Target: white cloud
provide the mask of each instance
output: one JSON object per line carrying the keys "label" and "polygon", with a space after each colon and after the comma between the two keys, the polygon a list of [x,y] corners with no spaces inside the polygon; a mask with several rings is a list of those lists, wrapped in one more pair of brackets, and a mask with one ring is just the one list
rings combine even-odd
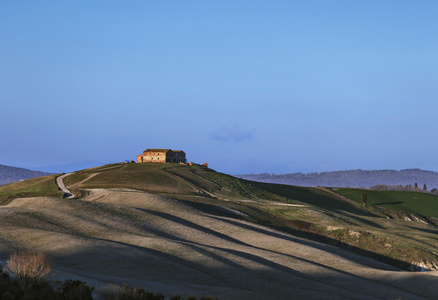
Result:
{"label": "white cloud", "polygon": [[229,127],[224,126],[219,129],[214,131],[210,134],[210,138],[214,140],[223,141],[227,141],[238,142],[246,140],[251,140],[254,138],[254,134],[253,130],[243,130],[236,126],[229,128],[231,127]]}

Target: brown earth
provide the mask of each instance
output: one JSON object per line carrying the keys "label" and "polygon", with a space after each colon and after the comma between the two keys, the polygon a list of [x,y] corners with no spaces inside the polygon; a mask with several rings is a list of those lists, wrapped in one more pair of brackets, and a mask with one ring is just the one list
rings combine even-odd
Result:
{"label": "brown earth", "polygon": [[99,288],[110,283],[125,283],[168,295],[175,293],[185,296],[192,294],[199,296],[205,294],[227,299],[423,299],[434,299],[438,293],[438,272],[415,273],[402,271],[379,262],[333,247],[299,238],[241,220],[236,211],[229,210],[217,215],[196,210],[172,198],[130,190],[92,190],[87,199],[27,198],[17,199],[6,206],[0,207],[0,257],[3,261],[14,249],[29,248],[44,252],[51,258],[54,271],[52,279],[78,278]]}

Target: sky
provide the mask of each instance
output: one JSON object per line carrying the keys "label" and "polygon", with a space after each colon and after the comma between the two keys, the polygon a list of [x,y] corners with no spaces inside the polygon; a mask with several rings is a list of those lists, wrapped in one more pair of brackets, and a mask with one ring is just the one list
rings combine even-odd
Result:
{"label": "sky", "polygon": [[399,169],[416,168],[438,171],[437,149],[438,67],[438,0],[377,0],[359,1],[343,0],[261,1],[255,0],[223,1],[143,1],[66,1],[0,0],[0,164],[35,169],[58,165],[85,162],[102,164],[133,160],[147,148],[168,148],[185,151],[189,162],[206,163],[215,170],[231,174],[316,172],[357,169]]}

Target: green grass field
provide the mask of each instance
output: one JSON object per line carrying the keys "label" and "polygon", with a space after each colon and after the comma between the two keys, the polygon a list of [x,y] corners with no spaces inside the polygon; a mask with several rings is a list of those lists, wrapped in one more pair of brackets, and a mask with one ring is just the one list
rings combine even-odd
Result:
{"label": "green grass field", "polygon": [[393,210],[397,210],[415,213],[426,216],[434,217],[438,218],[438,196],[426,193],[401,191],[377,191],[358,189],[340,189],[336,191],[360,204],[362,203],[362,197],[363,193],[367,193],[367,206],[376,206],[388,208]]}
{"label": "green grass field", "polygon": [[12,200],[16,198],[29,197],[41,197],[45,196],[50,197],[62,197],[63,193],[59,191],[56,182],[56,175],[51,175],[49,176],[39,177],[3,186],[0,187],[0,205],[4,205],[9,203]]}
{"label": "green grass field", "polygon": [[[198,188],[189,182],[165,170],[166,165],[162,164],[145,163],[143,164],[125,164],[111,165],[99,168],[80,171],[75,173],[71,176],[67,177],[65,181],[67,185],[72,185],[85,180],[79,187],[82,188],[124,188],[141,190],[153,193],[182,194],[196,195],[198,192]],[[189,166],[177,165],[180,168],[189,168]]]}
{"label": "green grass field", "polygon": [[130,188],[155,193],[177,195],[191,195],[210,196],[237,199],[255,199],[264,198],[281,201],[288,201],[285,197],[270,192],[247,181],[242,180],[229,175],[223,174],[202,166],[194,165],[144,163],[142,164],[121,164],[76,172],[65,179],[66,185],[72,185],[84,181],[79,187],[84,188]]}

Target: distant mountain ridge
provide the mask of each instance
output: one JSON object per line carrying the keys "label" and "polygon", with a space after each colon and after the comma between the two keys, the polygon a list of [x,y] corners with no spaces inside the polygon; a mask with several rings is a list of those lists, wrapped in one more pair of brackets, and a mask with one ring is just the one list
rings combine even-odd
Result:
{"label": "distant mountain ridge", "polygon": [[339,187],[358,187],[368,188],[372,186],[380,184],[391,185],[401,185],[405,186],[410,184],[414,185],[416,182],[421,189],[425,183],[429,190],[433,188],[438,188],[438,172],[421,170],[422,169],[388,170],[363,170],[359,169],[357,170],[335,171],[329,172],[309,173],[305,174],[301,173],[283,174],[253,174],[235,175],[235,177],[254,181],[312,187],[316,186]]}
{"label": "distant mountain ridge", "polygon": [[23,180],[49,175],[53,174],[51,173],[44,172],[38,171],[34,171],[22,168],[14,167],[3,165],[0,164],[0,186],[16,182]]}

